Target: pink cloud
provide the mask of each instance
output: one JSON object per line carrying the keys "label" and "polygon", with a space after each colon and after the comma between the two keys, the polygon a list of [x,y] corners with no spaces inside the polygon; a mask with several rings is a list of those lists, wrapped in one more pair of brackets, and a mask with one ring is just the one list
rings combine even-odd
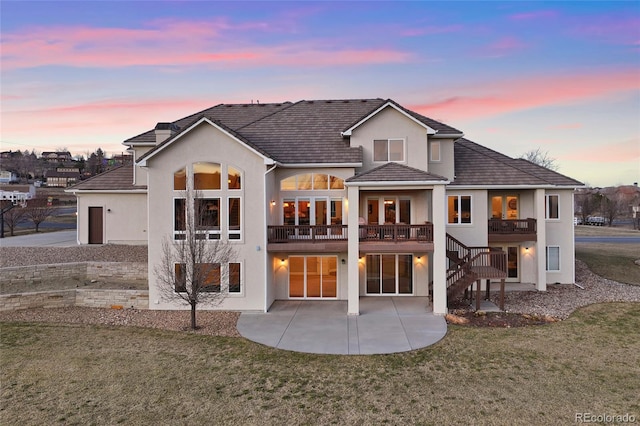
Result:
{"label": "pink cloud", "polygon": [[583,123],[562,123],[564,124],[560,124],[552,126],[548,126],[547,128],[553,130],[577,129],[583,127]]}
{"label": "pink cloud", "polygon": [[635,138],[624,141],[608,144],[602,149],[586,149],[562,155],[559,159],[563,160],[579,162],[615,163],[636,161],[640,160],[640,138]]}
{"label": "pink cloud", "polygon": [[231,24],[222,18],[211,22],[166,20],[153,22],[141,29],[117,28],[98,28],[81,26],[69,27],[40,27],[3,35],[2,65],[5,70],[53,65],[80,67],[94,67],[113,68],[135,66],[198,66],[208,64],[214,66],[268,66],[272,65],[325,66],[354,65],[378,63],[395,63],[407,61],[411,57],[409,53],[388,48],[328,47],[325,40],[310,40],[304,43],[287,41],[270,45],[266,45],[246,39],[247,35],[267,30],[267,25],[259,22]]}
{"label": "pink cloud", "polygon": [[463,25],[453,24],[451,25],[437,26],[427,26],[419,28],[414,28],[399,30],[401,35],[407,37],[414,37],[428,35],[449,33],[462,31]]}
{"label": "pink cloud", "polygon": [[460,119],[473,119],[497,115],[534,108],[557,105],[565,105],[589,99],[604,97],[619,92],[629,92],[638,90],[638,78],[636,70],[613,71],[578,75],[532,77],[480,84],[476,82],[472,87],[461,87],[457,90],[461,95],[449,97],[426,104],[409,106],[410,108],[428,116],[435,116]]}
{"label": "pink cloud", "polygon": [[606,15],[593,17],[588,20],[584,20],[576,21],[571,24],[571,33],[578,36],[593,39],[597,39],[608,43],[632,46],[636,49],[640,42],[639,38],[640,18],[636,17],[616,16],[611,16]]}
{"label": "pink cloud", "polygon": [[557,11],[551,10],[540,10],[536,11],[520,13],[509,16],[509,19],[517,21],[530,20],[545,19],[554,18],[558,15]]}
{"label": "pink cloud", "polygon": [[524,50],[528,47],[528,45],[515,37],[508,36],[500,39],[483,48],[479,49],[475,54],[482,57],[502,57],[512,53]]}

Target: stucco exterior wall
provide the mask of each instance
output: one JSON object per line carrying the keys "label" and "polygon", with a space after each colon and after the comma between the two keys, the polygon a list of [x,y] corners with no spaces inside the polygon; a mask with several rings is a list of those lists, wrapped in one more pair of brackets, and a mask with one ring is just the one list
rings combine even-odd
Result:
{"label": "stucco exterior wall", "polygon": [[[445,231],[467,246],[487,246],[488,236],[488,203],[487,190],[460,190],[447,188],[446,193],[446,197],[453,195],[471,195],[471,224],[447,224]],[[447,210],[446,203],[448,203],[445,197],[445,213]],[[448,220],[446,215],[445,220]]]}
{"label": "stucco exterior wall", "polygon": [[147,198],[145,193],[77,193],[77,203],[78,213],[77,234],[79,244],[89,244],[89,207],[103,207],[103,243],[108,244],[147,244]]}
{"label": "stucco exterior wall", "polygon": [[[186,309],[183,305],[162,300],[157,289],[158,283],[154,273],[154,269],[162,254],[162,242],[164,238],[172,239],[174,220],[173,212],[174,198],[184,198],[184,191],[173,191],[173,173],[186,166],[191,168],[194,162],[211,162],[222,164],[222,191],[202,191],[203,196],[220,197],[222,210],[220,221],[222,238],[227,239],[227,196],[241,197],[241,221],[242,235],[241,240],[231,240],[238,256],[236,261],[241,263],[241,293],[230,295],[214,309],[233,310],[265,310],[265,284],[266,280],[265,259],[266,254],[264,218],[268,210],[264,183],[266,168],[263,158],[209,123],[203,123],[174,142],[169,149],[160,152],[148,161],[149,185],[149,229],[153,230],[149,236],[149,261],[150,309]],[[226,182],[226,171],[229,164],[242,171],[242,190],[224,190]],[[203,305],[202,309],[211,308]]]}
{"label": "stucco exterior wall", "polygon": [[427,129],[391,107],[380,112],[372,119],[364,123],[353,131],[350,141],[352,147],[363,146],[363,166],[360,172],[382,165],[383,162],[373,162],[373,141],[377,139],[392,139],[401,138],[405,139],[405,161],[399,163],[423,170],[428,171],[427,154],[428,150],[427,137]]}
{"label": "stucco exterior wall", "polygon": [[[546,228],[546,246],[560,246],[560,271],[547,271],[546,276],[548,284],[558,283],[567,284],[575,282],[575,261],[573,211],[573,190],[556,190],[554,189],[546,191],[546,195],[559,195],[559,219],[547,219],[545,224]],[[542,252],[541,256],[547,255]]]}
{"label": "stucco exterior wall", "polygon": [[[454,163],[454,139],[442,139],[429,137],[430,139],[430,145],[434,142],[440,142],[441,161],[437,162],[429,161],[428,165],[429,169],[427,170],[431,173],[445,177],[451,181],[453,181],[455,176]],[[431,153],[429,153],[429,160],[431,159]]]}

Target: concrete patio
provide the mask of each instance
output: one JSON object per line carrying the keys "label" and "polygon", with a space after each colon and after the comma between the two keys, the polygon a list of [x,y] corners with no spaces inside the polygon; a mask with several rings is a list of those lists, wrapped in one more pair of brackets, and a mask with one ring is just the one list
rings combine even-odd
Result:
{"label": "concrete patio", "polygon": [[238,321],[237,328],[242,336],[255,342],[281,349],[307,353],[328,354],[381,354],[403,352],[426,347],[435,343],[445,336],[447,329],[444,317],[433,315],[427,297],[360,297],[360,316],[347,316],[347,301],[275,301],[268,313],[242,313]]}

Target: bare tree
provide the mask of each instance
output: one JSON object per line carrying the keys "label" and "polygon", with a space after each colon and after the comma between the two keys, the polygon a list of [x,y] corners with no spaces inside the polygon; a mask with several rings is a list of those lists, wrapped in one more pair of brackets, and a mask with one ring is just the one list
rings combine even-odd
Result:
{"label": "bare tree", "polygon": [[34,224],[36,232],[39,232],[39,228],[40,224],[50,217],[54,215],[56,211],[55,207],[53,207],[46,196],[38,196],[35,198],[27,201],[26,215],[27,219],[31,221]]}
{"label": "bare tree", "polygon": [[202,304],[212,306],[218,305],[228,296],[230,276],[234,282],[238,271],[230,264],[236,256],[235,250],[226,240],[208,239],[209,235],[219,236],[219,234],[209,234],[210,226],[219,218],[217,214],[213,217],[202,197],[187,189],[183,202],[176,208],[181,210],[176,217],[176,227],[180,230],[177,237],[164,237],[161,258],[154,270],[161,298],[166,301],[178,302],[191,307],[191,329],[197,329],[196,314],[196,307]]}
{"label": "bare tree", "polygon": [[600,198],[588,190],[583,190],[576,194],[575,197],[577,208],[582,220],[582,224],[587,224],[587,218],[593,214],[600,206]]}
{"label": "bare tree", "polygon": [[536,148],[538,149],[528,151],[523,154],[518,158],[524,159],[530,162],[554,171],[557,171],[559,168],[559,164],[557,164],[556,159],[552,158],[547,151],[542,151],[541,148]]}
{"label": "bare tree", "polygon": [[26,213],[26,209],[19,206],[15,206],[9,210],[3,212],[4,225],[6,225],[10,232],[10,236],[14,236],[15,229],[18,225],[27,221]]}
{"label": "bare tree", "polygon": [[602,195],[601,200],[601,211],[607,221],[609,226],[613,226],[613,221],[619,217],[624,208],[624,204],[622,200],[616,193],[613,193],[609,195]]}

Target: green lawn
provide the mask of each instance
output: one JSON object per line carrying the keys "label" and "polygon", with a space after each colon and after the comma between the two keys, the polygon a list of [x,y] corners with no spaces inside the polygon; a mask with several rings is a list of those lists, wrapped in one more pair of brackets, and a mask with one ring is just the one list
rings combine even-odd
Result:
{"label": "green lawn", "polygon": [[[576,257],[586,263],[591,271],[603,277],[628,284],[640,285],[640,266],[633,263],[640,258],[640,244],[586,243],[575,243]],[[577,226],[575,230],[575,236],[614,237],[640,237],[640,231],[626,228],[583,226]]]}
{"label": "green lawn", "polygon": [[630,413],[640,419],[638,367],[640,363],[640,303],[597,304],[581,309],[564,322],[517,329],[481,329],[450,326],[446,338],[434,346],[410,353],[374,356],[334,356],[301,354],[272,349],[238,338],[223,338],[147,329],[7,323],[2,324],[0,365],[1,393],[0,423],[5,424],[262,424],[565,424],[573,423],[577,412],[616,414]]}

